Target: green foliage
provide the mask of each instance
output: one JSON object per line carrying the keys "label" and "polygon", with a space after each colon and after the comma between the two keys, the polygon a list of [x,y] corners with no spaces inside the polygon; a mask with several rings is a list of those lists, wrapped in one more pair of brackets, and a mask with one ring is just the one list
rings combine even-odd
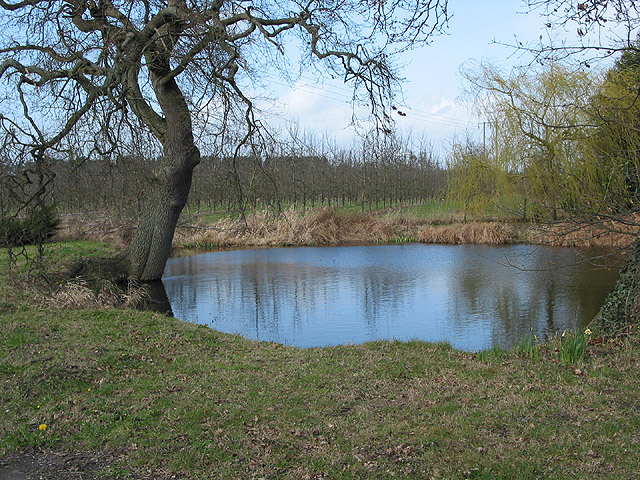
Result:
{"label": "green foliage", "polygon": [[[588,130],[591,118],[587,112],[588,101],[596,92],[600,79],[598,75],[574,71],[559,63],[553,63],[539,71],[518,70],[506,75],[490,65],[480,65],[477,69],[464,72],[468,83],[468,95],[473,98],[482,117],[486,118],[486,138],[483,143],[481,161],[467,162],[467,169],[453,168],[449,186],[452,198],[490,201],[512,209],[512,213],[524,219],[557,219],[561,213],[581,204],[583,189],[582,180],[574,174],[580,170],[583,160],[581,147],[589,134]],[[510,206],[501,200],[510,197]]]}
{"label": "green foliage", "polygon": [[419,240],[415,237],[401,233],[397,233],[396,236],[390,239],[390,243],[402,244],[409,243],[415,243]]}
{"label": "green foliage", "polygon": [[454,146],[448,161],[448,189],[447,200],[461,203],[464,211],[464,219],[466,222],[468,213],[472,215],[488,210],[497,198],[499,189],[499,171],[480,146],[474,144],[469,140],[464,144]]}
{"label": "green foliage", "polygon": [[541,347],[536,336],[531,333],[520,338],[514,347],[514,352],[517,356],[531,359],[532,361],[537,362],[540,358],[540,351]]}
{"label": "green foliage", "polygon": [[561,361],[563,365],[568,365],[583,360],[586,352],[586,344],[589,336],[585,333],[570,331],[564,331],[560,340],[560,344],[558,352]]}
{"label": "green foliage", "polygon": [[503,360],[506,354],[505,350],[496,345],[491,348],[486,350],[479,351],[476,357],[478,361],[483,362],[488,362],[497,361],[499,362]]}
{"label": "green foliage", "polygon": [[615,68],[609,71],[597,95],[592,98],[591,114],[595,120],[596,127],[586,143],[584,151],[585,165],[591,167],[582,172],[583,182],[592,193],[589,197],[589,207],[593,210],[622,213],[635,209],[640,199],[640,132],[638,128],[640,119],[640,106],[637,95],[640,84],[640,70],[636,67],[623,69]]}
{"label": "green foliage", "polygon": [[0,217],[0,246],[6,247],[10,247],[44,243],[47,240],[53,235],[58,227],[60,222],[56,212],[56,206],[52,204],[47,206],[40,206],[33,208],[25,218],[21,220],[14,217]]}
{"label": "green foliage", "polygon": [[2,216],[0,219],[0,246],[17,246],[17,240],[21,238],[23,231],[23,222],[13,217],[6,217]]}
{"label": "green foliage", "polygon": [[632,252],[620,274],[619,279],[614,288],[609,294],[604,304],[594,322],[594,326],[600,333],[607,334],[615,334],[628,327],[640,322],[640,284],[638,267],[640,260],[640,240],[636,240],[632,248]]}

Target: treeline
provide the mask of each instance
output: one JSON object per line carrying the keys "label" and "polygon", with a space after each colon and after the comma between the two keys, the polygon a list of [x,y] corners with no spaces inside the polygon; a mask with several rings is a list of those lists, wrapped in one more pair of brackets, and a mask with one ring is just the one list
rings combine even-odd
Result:
{"label": "treeline", "polygon": [[555,220],[571,219],[581,222],[593,220],[616,219],[638,224],[632,216],[638,213],[640,197],[640,105],[638,94],[640,86],[640,50],[626,50],[609,71],[602,72],[592,69],[578,69],[566,64],[551,62],[535,69],[522,69],[504,72],[493,66],[482,64],[465,71],[468,94],[486,122],[486,136],[482,143],[471,140],[455,145],[448,160],[449,178],[448,198],[458,201],[471,213],[498,207],[509,210],[513,216],[526,220]]}
{"label": "treeline", "polygon": [[[267,208],[281,212],[294,205],[302,210],[319,206],[357,206],[362,210],[393,207],[428,201],[445,195],[446,174],[430,145],[425,142],[416,146],[394,137],[380,138],[373,135],[362,140],[352,148],[339,148],[311,140],[304,142],[300,140],[272,144],[270,148],[251,146],[251,151],[236,155],[204,155],[195,171],[188,204],[191,211],[222,210],[242,214]],[[56,203],[61,212],[74,212],[106,210],[135,215],[140,209],[145,188],[149,188],[159,163],[156,159],[148,159],[135,156],[119,156],[97,160],[57,161],[50,166],[55,175],[51,192],[51,201]]]}

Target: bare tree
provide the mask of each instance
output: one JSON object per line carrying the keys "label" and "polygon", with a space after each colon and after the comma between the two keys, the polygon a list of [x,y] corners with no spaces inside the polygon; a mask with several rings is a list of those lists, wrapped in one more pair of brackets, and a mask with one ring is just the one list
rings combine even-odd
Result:
{"label": "bare tree", "polygon": [[[388,111],[398,79],[393,67],[394,55],[409,47],[426,43],[447,24],[447,0],[310,0],[306,1],[244,0],[0,0],[0,75],[5,81],[0,103],[0,123],[36,162],[44,162],[47,156],[64,155],[64,140],[73,133],[86,157],[104,155],[115,149],[122,138],[134,138],[142,132],[149,132],[161,147],[162,154],[150,186],[145,191],[145,201],[137,232],[122,262],[128,274],[142,280],[160,279],[169,253],[174,230],[190,189],[192,174],[200,159],[200,147],[194,129],[201,120],[216,141],[243,143],[261,127],[250,95],[260,86],[260,76],[269,65],[286,65],[287,50],[297,47],[305,65],[318,64],[354,85],[354,99],[367,103],[382,129],[389,121]],[[243,126],[242,132],[228,130],[233,120]]]}

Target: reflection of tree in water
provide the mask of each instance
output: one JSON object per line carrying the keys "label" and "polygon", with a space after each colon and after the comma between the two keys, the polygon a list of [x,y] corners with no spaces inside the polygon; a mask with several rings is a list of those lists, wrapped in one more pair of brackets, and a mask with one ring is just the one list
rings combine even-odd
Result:
{"label": "reflection of tree in water", "polygon": [[[452,319],[458,326],[480,321],[491,329],[493,344],[504,345],[530,333],[541,337],[552,332],[569,328],[581,328],[595,316],[608,291],[615,282],[616,274],[615,270],[594,271],[594,266],[581,260],[572,250],[547,248],[543,249],[527,247],[514,257],[501,259],[495,254],[501,251],[493,248],[493,257],[475,254],[473,258],[460,262],[461,266],[457,274],[449,277],[451,291],[456,293],[451,296],[450,305]],[[594,282],[593,275],[602,275],[601,282]]]}
{"label": "reflection of tree in water", "polygon": [[[203,316],[207,316],[210,327],[221,328],[221,322],[228,327],[227,331],[253,332],[252,337],[258,339],[277,337],[286,342],[286,332],[300,332],[309,321],[317,321],[317,312],[325,310],[329,314],[331,309],[327,307],[339,300],[338,314],[356,309],[362,312],[364,325],[371,334],[375,334],[380,319],[393,320],[394,314],[401,305],[414,280],[401,271],[377,268],[368,266],[363,268],[343,268],[312,265],[302,262],[269,262],[252,261],[206,266],[186,259],[184,263],[171,272],[173,276],[165,280],[166,288],[177,307],[176,314],[181,319],[203,323]],[[206,271],[206,281],[202,280]]]}
{"label": "reflection of tree in water", "polygon": [[156,281],[146,284],[149,297],[144,303],[142,307],[143,309],[160,313],[170,316],[172,316],[173,312],[171,306],[165,287],[161,281]]}
{"label": "reflection of tree in water", "polygon": [[[328,259],[323,256],[324,249],[279,252],[269,251],[263,257],[254,252],[227,256],[179,259],[183,264],[170,265],[165,282],[167,293],[172,302],[176,316],[184,320],[207,324],[218,330],[241,334],[253,338],[307,346],[316,344],[318,337],[326,344],[358,342],[379,338],[422,338],[435,340],[461,338],[458,347],[474,349],[475,342],[507,345],[531,331],[541,337],[544,332],[575,327],[576,312],[585,317],[595,314],[608,289],[615,281],[615,271],[607,272],[602,284],[593,283],[593,267],[587,264],[573,268],[549,269],[553,264],[565,265],[574,261],[575,257],[570,250],[537,249],[530,247],[436,247],[416,246],[408,257],[405,252],[387,257],[374,247],[346,248]],[[522,269],[506,266],[510,261]],[[372,248],[363,253],[356,248]]]}
{"label": "reflection of tree in water", "polygon": [[362,294],[359,300],[364,316],[365,323],[369,332],[373,334],[378,331],[380,322],[384,320],[391,324],[399,309],[405,302],[405,297],[412,292],[415,284],[415,279],[403,271],[372,268],[352,272],[351,280],[355,285],[354,291],[358,291],[357,284],[362,284]]}

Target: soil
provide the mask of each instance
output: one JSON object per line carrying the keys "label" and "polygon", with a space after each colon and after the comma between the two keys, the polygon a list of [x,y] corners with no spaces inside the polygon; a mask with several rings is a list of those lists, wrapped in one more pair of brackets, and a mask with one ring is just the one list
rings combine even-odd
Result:
{"label": "soil", "polygon": [[143,480],[158,479],[157,475],[148,476],[130,472],[123,475],[114,472],[112,467],[117,463],[117,457],[101,452],[60,452],[31,450],[16,453],[0,458],[0,480],[67,480],[71,479],[84,480],[114,480],[124,478],[131,480]]}

